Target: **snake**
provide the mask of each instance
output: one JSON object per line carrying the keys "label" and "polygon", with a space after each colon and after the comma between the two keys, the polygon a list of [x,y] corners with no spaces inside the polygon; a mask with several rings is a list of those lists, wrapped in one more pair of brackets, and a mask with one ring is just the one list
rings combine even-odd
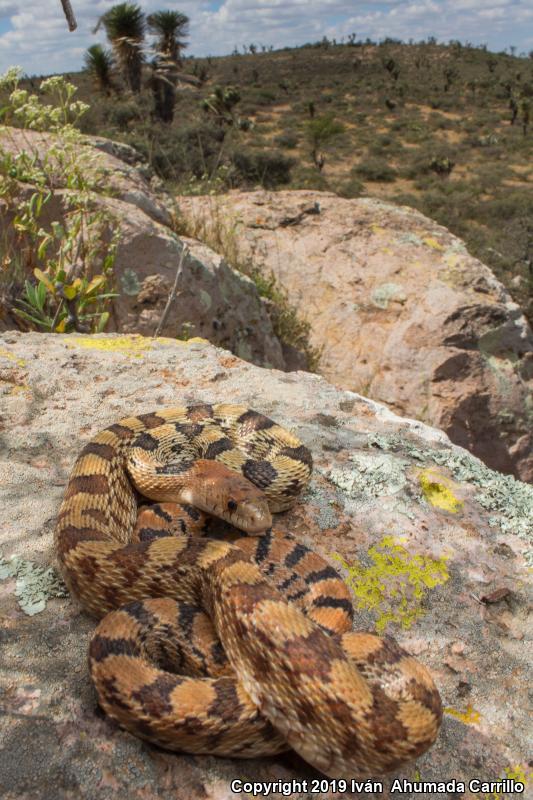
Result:
{"label": "snake", "polygon": [[101,709],[131,734],[168,750],[233,758],[267,757],[292,749],[317,771],[334,778],[375,775],[393,771],[421,755],[435,742],[442,717],[441,699],[429,670],[389,636],[352,630],[354,610],[347,584],[332,566],[291,533],[275,531],[272,515],[291,509],[309,483],[313,464],[310,450],[290,431],[248,406],[226,403],[198,403],[124,418],[97,434],[81,451],[72,469],[57,519],[54,543],[64,580],[85,611],[99,619],[89,645],[89,669]]}

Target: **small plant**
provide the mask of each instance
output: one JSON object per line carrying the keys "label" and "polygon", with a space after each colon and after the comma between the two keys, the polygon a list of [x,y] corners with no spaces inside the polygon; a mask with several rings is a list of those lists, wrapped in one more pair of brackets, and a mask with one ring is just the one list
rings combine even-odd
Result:
{"label": "small plant", "polygon": [[76,86],[68,82],[61,76],[54,76],[42,81],[40,85],[41,92],[52,96],[53,104],[45,104],[36,94],[30,94],[27,90],[19,88],[22,70],[18,67],[12,67],[4,75],[0,76],[0,90],[6,90],[10,93],[8,103],[0,111],[0,121],[5,125],[41,131],[56,131],[61,130],[65,133],[73,133],[77,122],[89,109],[88,105],[80,101],[74,101],[73,97],[77,90]]}
{"label": "small plant", "polygon": [[[1,277],[3,303],[28,327],[50,331],[102,331],[109,317],[105,307],[114,294],[109,290],[118,239],[118,228],[110,211],[94,208],[93,193],[95,189],[102,190],[103,171],[94,164],[94,156],[82,144],[81,135],[74,125],[89,107],[73,99],[77,87],[58,75],[41,82],[40,88],[44,95],[50,94],[56,102],[47,104],[39,97],[19,88],[20,70],[14,67],[0,79],[0,87],[9,91],[8,102],[1,111],[4,120],[30,130],[52,131],[54,135],[43,154],[21,130],[22,148],[8,127],[3,133],[14,145],[9,151],[0,147],[0,198],[4,201],[11,224],[2,243],[3,273]],[[42,211],[53,199],[59,204],[62,219],[45,228],[41,224]]]}
{"label": "small plant", "polygon": [[232,126],[238,121],[234,110],[236,105],[240,102],[241,96],[237,89],[232,86],[222,87],[218,85],[210,95],[202,101],[202,107],[205,112],[213,115],[217,123],[222,126],[225,125]]}
{"label": "small plant", "polygon": [[429,164],[429,169],[437,174],[441,176],[448,177],[451,173],[456,163],[447,157],[433,157]]}
{"label": "small plant", "polygon": [[530,119],[530,101],[525,98],[521,101],[520,108],[522,124],[522,129],[524,137],[527,135]]}
{"label": "small plant", "polygon": [[109,311],[104,311],[102,307],[108,299],[117,296],[117,294],[103,291],[109,278],[103,274],[95,276],[90,282],[86,277],[76,279],[69,284],[65,271],[61,271],[56,274],[54,284],[41,270],[35,269],[34,273],[37,280],[37,285],[25,280],[23,298],[18,300],[19,308],[14,309],[14,313],[33,327],[37,326],[48,332],[69,332],[73,331],[98,333],[104,330],[109,318]]}
{"label": "small plant", "polygon": [[320,173],[325,165],[326,157],[324,150],[331,142],[345,132],[345,126],[340,122],[336,120],[333,114],[327,114],[310,120],[306,123],[306,132],[307,138],[311,146],[311,158]]}

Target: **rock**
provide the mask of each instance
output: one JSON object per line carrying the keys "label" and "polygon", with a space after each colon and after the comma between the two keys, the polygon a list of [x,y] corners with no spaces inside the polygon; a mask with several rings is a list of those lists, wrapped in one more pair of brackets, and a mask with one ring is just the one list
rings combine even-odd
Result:
{"label": "rock", "polygon": [[[80,144],[76,144],[76,154],[86,160],[86,166],[100,174],[101,183],[106,192],[138,208],[154,220],[168,227],[172,222],[171,204],[167,195],[160,191],[154,191],[151,181],[152,176],[146,167],[138,167],[142,160],[135,150],[129,146],[99,137],[85,136]],[[0,148],[15,155],[24,151],[36,156],[40,159],[52,164],[57,160],[53,148],[58,144],[55,134],[5,127],[0,134]],[[58,175],[53,188],[63,188]]]}
{"label": "rock", "polygon": [[[232,788],[232,781],[310,781],[319,777],[293,755],[243,761],[167,753],[138,740],[118,728],[98,712],[86,665],[88,638],[95,624],[70,597],[62,597],[46,570],[55,563],[52,541],[55,516],[76,454],[96,432],[124,416],[196,401],[228,401],[248,404],[292,429],[312,451],[316,467],[309,489],[293,511],[276,518],[276,527],[293,532],[343,572],[359,604],[356,627],[388,631],[432,670],[447,710],[437,743],[422,759],[392,777],[373,776],[388,788],[393,780],[491,780],[524,773],[530,724],[526,694],[531,685],[530,661],[524,637],[527,631],[527,588],[533,559],[530,548],[533,488],[485,467],[479,460],[450,442],[444,433],[417,421],[400,418],[379,403],[337,388],[317,375],[263,370],[205,342],[112,335],[53,335],[8,331],[0,336],[1,449],[0,460],[0,598],[2,662],[0,704],[0,793],[5,799],[66,800],[181,798],[222,800],[244,796]],[[34,605],[16,595],[17,581],[10,556],[17,556],[17,575],[31,576]],[[479,599],[511,586],[513,595],[487,605]],[[294,800],[332,796],[327,792],[313,794],[295,787]],[[436,792],[406,790],[402,798],[433,798]],[[387,794],[347,791],[342,797],[383,797]],[[146,287],[147,295],[159,292],[157,284]]]}
{"label": "rock", "polygon": [[311,344],[323,349],[320,371],[329,381],[387,404],[396,413],[414,417],[446,431],[454,442],[468,449],[492,467],[533,482],[533,335],[519,307],[486,266],[469,255],[463,243],[448,231],[412,209],[370,199],[346,200],[329,193],[309,191],[285,191],[273,193],[261,192],[233,192],[225,196],[179,198],[180,212],[188,216],[226,219],[228,226],[238,223],[237,234],[242,255],[267,274],[273,273],[312,326]]}
{"label": "rock", "polygon": [[[184,243],[188,245],[188,256],[184,259],[176,294],[160,334],[172,337],[203,337],[234,352],[240,357],[263,366],[286,369],[282,346],[274,331],[268,311],[251,280],[232,268],[218,255],[201,243],[177,236],[172,229],[172,214],[166,194],[154,192],[143,171],[131,166],[135,153],[134,149],[103,139],[95,139],[96,151],[90,142],[84,146],[85,155],[94,170],[101,170],[102,194],[94,194],[94,205],[112,214],[121,233],[113,269],[114,286],[119,296],[113,300],[109,330],[154,335],[174,282]],[[8,129],[0,138],[0,146],[15,153],[18,148],[31,148],[42,159],[55,143],[54,135]],[[65,202],[70,192],[58,186],[50,200],[43,207],[38,222],[47,230],[52,223],[65,220]],[[3,320],[0,308],[0,331],[15,326],[16,320],[7,315]],[[0,219],[8,230],[11,218],[0,202]],[[34,191],[31,186],[20,184],[19,197],[30,196]],[[291,368],[300,366],[288,351],[287,356]]]}

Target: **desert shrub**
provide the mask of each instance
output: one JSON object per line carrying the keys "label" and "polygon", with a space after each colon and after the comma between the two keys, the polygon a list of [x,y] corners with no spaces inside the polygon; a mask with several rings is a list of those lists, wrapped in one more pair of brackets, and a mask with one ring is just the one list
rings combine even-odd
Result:
{"label": "desert shrub", "polygon": [[256,152],[250,149],[236,149],[231,153],[230,160],[236,171],[236,180],[245,184],[259,184],[266,188],[274,188],[280,185],[289,183],[291,179],[291,169],[295,163],[293,159],[275,151],[260,151]]}
{"label": "desert shrub", "polygon": [[277,146],[288,149],[292,149],[297,147],[299,143],[300,139],[296,134],[289,132],[285,132],[275,137],[274,142]]}
{"label": "desert shrub", "polygon": [[447,95],[433,96],[430,101],[430,105],[433,110],[451,111],[456,110],[458,105],[457,98]]}
{"label": "desert shrub", "polygon": [[350,178],[350,179],[340,184],[337,190],[337,194],[341,197],[349,199],[359,197],[364,193],[364,184],[356,178]]}
{"label": "desert shrub", "polygon": [[369,154],[373,156],[382,156],[384,153],[389,155],[394,154],[396,155],[402,152],[404,148],[398,138],[395,138],[388,135],[382,135],[374,138],[369,142],[368,149]]}
{"label": "desert shrub", "polygon": [[394,182],[397,177],[397,171],[388,165],[385,160],[371,157],[362,161],[352,169],[351,174],[366,181],[379,182]]}
{"label": "desert shrub", "polygon": [[327,178],[323,173],[308,165],[299,163],[293,168],[293,177],[291,183],[291,188],[302,189],[310,189],[318,191],[330,191],[334,189],[329,183]]}
{"label": "desert shrub", "polygon": [[149,127],[138,127],[126,140],[139,151],[161,178],[173,181],[183,181],[193,177],[198,179],[212,174],[221,163],[226,135],[224,129],[212,122],[205,121],[186,125],[178,129],[159,126],[156,131]]}
{"label": "desert shrub", "polygon": [[452,146],[442,147],[437,146],[436,148],[429,144],[426,144],[421,147],[416,156],[412,158],[411,162],[400,170],[401,176],[408,179],[421,181],[417,188],[426,188],[425,179],[433,174],[446,174],[448,167],[452,170],[456,163],[460,161],[461,156],[458,148]]}
{"label": "desert shrub", "polygon": [[121,130],[127,130],[133,122],[137,122],[142,119],[142,113],[137,103],[132,99],[128,100],[121,100],[109,105],[109,109],[107,115],[107,120],[109,124],[114,125]]}
{"label": "desert shrub", "polygon": [[276,93],[270,90],[261,88],[262,89],[256,89],[254,88],[247,93],[246,98],[246,102],[248,109],[250,105],[259,106],[268,106],[277,101],[277,97]]}
{"label": "desert shrub", "polygon": [[429,116],[427,121],[430,126],[435,129],[442,130],[450,130],[455,128],[456,124],[455,120],[452,120],[439,113],[434,111]]}

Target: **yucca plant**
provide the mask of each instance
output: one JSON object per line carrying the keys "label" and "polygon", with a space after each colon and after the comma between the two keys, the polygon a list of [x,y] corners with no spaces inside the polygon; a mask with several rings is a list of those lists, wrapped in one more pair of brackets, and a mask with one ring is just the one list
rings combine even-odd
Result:
{"label": "yucca plant", "polygon": [[202,101],[202,107],[206,112],[214,115],[215,119],[219,125],[233,125],[236,120],[233,108],[242,99],[236,87],[230,86],[224,87],[216,86],[210,95]]}
{"label": "yucca plant", "polygon": [[127,86],[135,93],[139,93],[141,88],[142,66],[144,59],[143,46],[146,22],[144,13],[138,5],[125,2],[114,6],[102,16],[102,22]]}
{"label": "yucca plant", "polygon": [[181,52],[187,45],[184,38],[188,36],[189,18],[183,13],[176,11],[161,11],[150,14],[147,20],[149,30],[157,36],[155,47],[158,53],[173,61],[179,66],[181,59]]}
{"label": "yucca plant", "polygon": [[154,97],[154,109],[156,116],[165,122],[172,122],[173,118],[176,99],[176,87],[177,71],[181,64],[181,51],[186,45],[184,37],[188,35],[188,17],[180,12],[174,11],[160,11],[150,15],[147,20],[149,29],[157,38],[154,46],[156,54],[152,64],[152,74],[151,85]]}
{"label": "yucca plant", "polygon": [[86,69],[94,79],[97,87],[108,95],[113,87],[112,77],[113,59],[111,51],[106,49],[100,44],[95,44],[88,48],[84,58]]}

